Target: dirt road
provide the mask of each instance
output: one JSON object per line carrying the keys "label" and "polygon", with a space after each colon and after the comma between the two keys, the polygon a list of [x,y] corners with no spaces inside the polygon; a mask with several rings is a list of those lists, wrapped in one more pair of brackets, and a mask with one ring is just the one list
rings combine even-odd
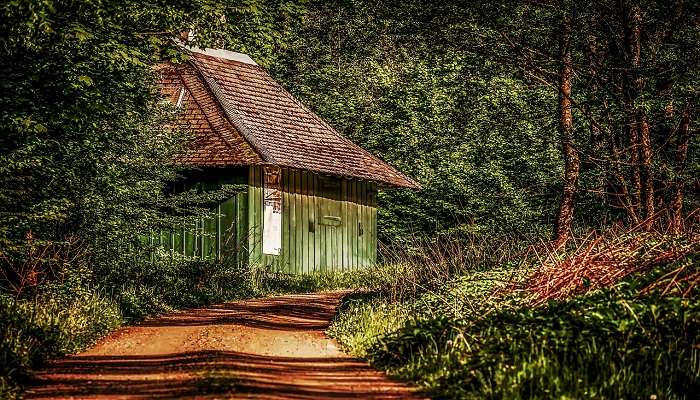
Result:
{"label": "dirt road", "polygon": [[138,325],[118,330],[86,352],[50,363],[46,369],[37,372],[37,383],[27,393],[27,399],[240,399],[402,399],[417,398],[408,387],[389,379],[363,362],[343,354],[324,333],[342,296],[342,292],[287,296],[229,303],[171,314],[146,321]]}

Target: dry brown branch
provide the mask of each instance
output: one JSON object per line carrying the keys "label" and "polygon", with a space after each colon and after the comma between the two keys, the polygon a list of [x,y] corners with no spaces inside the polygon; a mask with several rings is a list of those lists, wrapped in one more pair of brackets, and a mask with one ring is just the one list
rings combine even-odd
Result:
{"label": "dry brown branch", "polygon": [[[533,304],[541,304],[551,300],[559,300],[573,295],[582,294],[595,289],[608,287],[631,274],[647,271],[658,265],[672,263],[685,258],[689,255],[700,251],[700,233],[690,232],[683,236],[669,235],[664,232],[644,232],[641,224],[630,229],[624,229],[618,226],[603,233],[592,232],[586,237],[572,241],[576,249],[563,256],[561,248],[551,250],[544,259],[540,256],[541,266],[533,272],[523,285],[524,289],[533,295]],[[684,266],[664,276],[646,288],[643,292],[660,289],[663,295],[673,291],[687,297],[700,282],[700,273],[687,262]]]}
{"label": "dry brown branch", "polygon": [[0,251],[0,290],[12,294],[18,299],[27,291],[39,286],[48,279],[63,280],[66,268],[80,262],[80,258],[84,256],[84,249],[74,238],[68,238],[64,243],[58,244],[53,242],[47,243],[40,242],[33,237],[30,231],[26,238],[26,254],[19,256],[11,256]]}

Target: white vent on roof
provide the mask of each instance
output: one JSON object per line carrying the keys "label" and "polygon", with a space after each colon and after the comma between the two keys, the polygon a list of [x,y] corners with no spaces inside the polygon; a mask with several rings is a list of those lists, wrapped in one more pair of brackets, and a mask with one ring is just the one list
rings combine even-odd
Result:
{"label": "white vent on roof", "polygon": [[192,46],[185,42],[176,39],[175,42],[185,49],[192,52],[206,55],[214,57],[248,64],[257,65],[255,61],[247,55],[242,53],[239,53],[223,49],[217,49],[207,48],[203,49],[193,46]]}

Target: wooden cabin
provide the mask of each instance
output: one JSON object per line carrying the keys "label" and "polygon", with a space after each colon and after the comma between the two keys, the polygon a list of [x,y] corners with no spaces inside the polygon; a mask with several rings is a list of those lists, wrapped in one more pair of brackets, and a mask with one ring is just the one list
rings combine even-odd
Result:
{"label": "wooden cabin", "polygon": [[413,180],[342,136],[277,83],[247,55],[223,50],[186,47],[189,57],[186,63],[166,66],[160,70],[162,91],[181,111],[181,122],[196,134],[195,146],[178,161],[199,169],[192,179],[204,187],[213,188],[226,183],[242,185],[245,189],[215,207],[214,218],[204,219],[189,227],[177,228],[156,237],[160,244],[174,252],[205,259],[228,258],[240,262],[261,264],[273,270],[291,273],[312,273],[356,269],[375,264],[377,252],[377,191],[390,188],[419,188]]}

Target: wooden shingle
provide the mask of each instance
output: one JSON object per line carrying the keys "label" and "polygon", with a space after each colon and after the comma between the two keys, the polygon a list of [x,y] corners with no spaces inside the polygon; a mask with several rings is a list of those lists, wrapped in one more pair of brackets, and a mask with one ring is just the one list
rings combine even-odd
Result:
{"label": "wooden shingle", "polygon": [[190,55],[189,61],[164,73],[161,82],[164,94],[175,103],[179,97],[179,90],[185,90],[183,121],[196,133],[195,148],[181,158],[182,163],[202,166],[271,164],[343,177],[368,180],[395,187],[419,188],[417,183],[341,135],[271,78],[268,73],[245,55],[221,50],[204,50],[188,48]]}

